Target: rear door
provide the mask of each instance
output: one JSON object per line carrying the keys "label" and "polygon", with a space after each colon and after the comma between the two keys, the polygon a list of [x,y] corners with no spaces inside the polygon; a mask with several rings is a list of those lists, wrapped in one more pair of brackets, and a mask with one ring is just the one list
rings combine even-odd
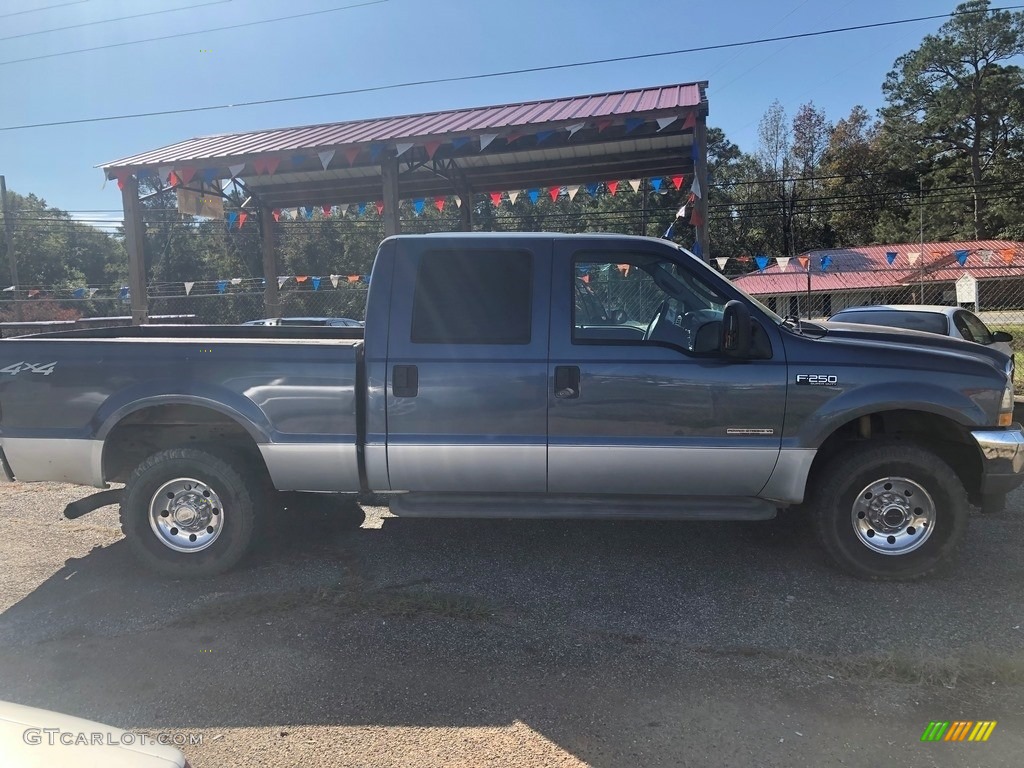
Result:
{"label": "rear door", "polygon": [[781,342],[770,329],[768,358],[745,361],[729,360],[717,352],[721,309],[731,296],[723,293],[721,284],[684,254],[658,244],[638,242],[625,248],[614,240],[585,242],[556,239],[552,274],[551,361],[548,374],[549,432],[549,490],[553,493],[593,493],[754,496],[766,485],[780,455],[787,373]]}
{"label": "rear door", "polygon": [[386,406],[388,479],[392,490],[451,492],[543,492],[546,488],[548,298],[550,291],[551,239],[518,239],[429,238],[397,239],[388,348]]}

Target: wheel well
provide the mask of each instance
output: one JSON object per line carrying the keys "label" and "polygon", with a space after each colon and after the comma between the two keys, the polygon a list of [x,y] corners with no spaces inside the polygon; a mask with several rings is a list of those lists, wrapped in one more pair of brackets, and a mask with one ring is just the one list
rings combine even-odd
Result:
{"label": "wheel well", "polygon": [[103,478],[110,482],[125,482],[133,470],[147,457],[159,451],[173,447],[202,446],[220,453],[243,454],[247,461],[255,462],[265,471],[265,464],[255,441],[246,429],[234,419],[210,408],[186,404],[173,404],[143,408],[128,415],[113,428],[104,440],[103,463]]}
{"label": "wheel well", "polygon": [[972,503],[979,504],[982,473],[981,456],[968,429],[948,418],[932,413],[909,410],[892,410],[863,415],[842,425],[829,436],[819,449],[810,470],[810,478],[841,449],[852,442],[880,439],[902,439],[915,442],[934,452],[954,470],[963,484]]}

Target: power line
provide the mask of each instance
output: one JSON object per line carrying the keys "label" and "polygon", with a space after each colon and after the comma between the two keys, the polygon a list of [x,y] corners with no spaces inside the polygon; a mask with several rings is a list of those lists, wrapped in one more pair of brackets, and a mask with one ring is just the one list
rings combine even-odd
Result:
{"label": "power line", "polygon": [[[5,61],[0,61],[0,66],[34,61],[87,52],[91,52],[184,37],[255,26],[270,23],[286,21],[385,3],[390,0],[367,0],[361,3],[309,12],[292,14],[288,16],[254,21],[196,31],[171,34],[138,40],[113,43],[92,47],[52,53]],[[85,122],[83,121],[69,121],[73,122]]]}
{"label": "power line", "polygon": [[[866,24],[765,38],[643,54],[639,54],[494,72],[412,81],[338,91],[227,104],[88,118],[0,127],[0,131],[4,131],[134,119],[284,103],[341,96],[371,93],[420,86],[472,81],[500,77],[555,71],[602,64],[619,63],[783,41],[799,39],[948,18],[953,16],[1022,9],[1024,4],[997,8],[972,10]],[[0,62],[0,66],[80,52],[134,44],[130,43],[120,43],[100,47]],[[363,3],[333,10],[341,10],[379,4],[388,0],[370,0]],[[134,42],[145,42],[197,34],[193,32]],[[205,31],[218,31],[268,22],[262,21]],[[291,19],[314,13],[285,17]]]}
{"label": "power line", "polygon": [[0,15],[0,19],[6,18],[54,9],[81,4],[88,2],[90,0],[76,0],[73,2],[68,2],[60,4],[31,9]]}

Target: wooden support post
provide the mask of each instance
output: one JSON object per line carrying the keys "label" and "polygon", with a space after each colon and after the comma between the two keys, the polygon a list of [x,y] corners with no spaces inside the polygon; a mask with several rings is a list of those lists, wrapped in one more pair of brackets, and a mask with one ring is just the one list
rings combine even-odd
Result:
{"label": "wooden support post", "polygon": [[268,318],[278,317],[282,315],[279,295],[278,274],[274,236],[274,221],[271,212],[268,208],[261,208],[260,212],[261,222],[261,245],[265,285],[264,294],[264,316]]}
{"label": "wooden support post", "polygon": [[695,173],[700,185],[701,195],[695,202],[696,209],[700,215],[702,222],[696,229],[696,238],[701,250],[702,258],[709,263],[711,262],[708,234],[708,200],[709,190],[708,186],[706,118],[699,114],[693,140],[697,143],[697,160],[695,168]]}
{"label": "wooden support post", "polygon": [[144,324],[148,322],[148,303],[146,266],[144,242],[144,225],[142,220],[137,179],[132,175],[126,175],[122,189],[122,196],[124,216],[125,245],[127,251],[132,325]]}
{"label": "wooden support post", "polygon": [[382,159],[381,168],[383,184],[384,220],[384,232],[386,238],[400,233],[400,220],[399,165],[397,155],[390,154]]}
{"label": "wooden support post", "polygon": [[19,281],[17,267],[17,257],[14,243],[13,226],[11,222],[10,209],[4,176],[0,174],[0,205],[2,209],[7,258],[9,262],[12,285],[14,289],[13,294],[14,298],[15,320],[22,321],[22,304],[17,300]]}

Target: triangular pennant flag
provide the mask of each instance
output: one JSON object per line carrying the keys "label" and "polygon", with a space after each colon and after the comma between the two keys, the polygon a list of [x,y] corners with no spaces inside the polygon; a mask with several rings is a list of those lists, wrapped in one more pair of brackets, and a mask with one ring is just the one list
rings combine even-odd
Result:
{"label": "triangular pennant flag", "polygon": [[790,260],[791,257],[777,257],[776,260],[779,267],[781,271],[787,271]]}
{"label": "triangular pennant flag", "polygon": [[256,175],[263,175],[266,171],[266,162],[265,158],[257,158],[252,161],[253,169]]}
{"label": "triangular pennant flag", "polygon": [[646,121],[642,118],[627,118],[625,121],[625,133],[628,134],[634,130],[642,126]]}
{"label": "triangular pennant flag", "polygon": [[980,258],[981,256],[982,263],[986,265],[990,263],[993,255],[992,251],[987,249],[979,251]]}
{"label": "triangular pennant flag", "polygon": [[687,206],[685,203],[677,212],[676,218],[685,218],[687,214]]}
{"label": "triangular pennant flag", "polygon": [[396,150],[397,156],[400,156],[412,148],[414,144],[410,142],[404,142],[400,143],[396,143]]}
{"label": "triangular pennant flag", "polygon": [[84,298],[87,289],[83,287],[75,289],[72,293],[73,297],[79,299]]}
{"label": "triangular pennant flag", "polygon": [[702,248],[699,241],[695,241],[692,247],[692,251],[696,256],[701,257],[703,254]]}
{"label": "triangular pennant flag", "polygon": [[566,188],[568,197],[572,202],[580,189],[580,185],[569,185]]}
{"label": "triangular pennant flag", "polygon": [[282,288],[284,284],[288,281],[289,277],[285,276],[280,276],[277,278],[278,282],[278,289]]}
{"label": "triangular pennant flag", "polygon": [[384,149],[384,145],[379,143],[375,143],[370,145],[370,158],[371,162],[375,162],[378,160]]}
{"label": "triangular pennant flag", "polygon": [[336,150],[331,149],[318,152],[318,157],[321,163],[323,171],[327,169],[335,154]]}
{"label": "triangular pennant flag", "polygon": [[369,275],[360,275],[360,280],[364,283],[368,285],[369,285],[371,280],[371,276]]}
{"label": "triangular pennant flag", "polygon": [[767,265],[769,260],[767,256],[758,253],[755,257],[755,261],[760,272],[763,272]]}
{"label": "triangular pennant flag", "polygon": [[700,153],[698,144],[696,142],[692,142],[690,150],[691,154],[691,159],[695,166],[698,162],[700,157]]}
{"label": "triangular pennant flag", "polygon": [[230,283],[233,285],[240,285],[243,279],[236,277],[230,279]]}
{"label": "triangular pennant flag", "polygon": [[424,144],[424,148],[427,154],[428,159],[432,160],[435,154],[441,145],[441,142],[435,141],[431,142],[427,142]]}
{"label": "triangular pennant flag", "polygon": [[596,183],[589,183],[585,185],[586,192],[592,197],[596,197],[597,195],[599,185]]}
{"label": "triangular pennant flag", "polygon": [[696,116],[695,112],[691,110],[687,114],[683,124],[683,130],[694,129],[696,128]]}
{"label": "triangular pennant flag", "polygon": [[131,176],[130,172],[126,170],[119,170],[114,173],[119,189],[123,189],[126,179]]}
{"label": "triangular pennant flag", "polygon": [[667,127],[673,123],[678,119],[675,115],[671,117],[667,117],[659,118],[656,120],[658,127],[659,132]]}
{"label": "triangular pennant flag", "polygon": [[190,295],[191,291],[194,286],[195,282],[193,281],[187,281],[183,283],[186,296]]}
{"label": "triangular pennant flag", "polygon": [[639,179],[632,179],[627,182],[634,192],[638,192],[642,181]]}
{"label": "triangular pennant flag", "polygon": [[809,257],[804,256],[797,257],[798,262],[804,270],[807,270],[809,265]]}
{"label": "triangular pennant flag", "polygon": [[676,175],[671,177],[672,183],[675,189],[679,190],[685,178],[681,175]]}
{"label": "triangular pennant flag", "polygon": [[596,120],[595,124],[599,133],[611,126],[613,124],[614,120],[610,118],[603,118]]}
{"label": "triangular pennant flag", "polygon": [[672,221],[666,231],[664,235],[663,234],[663,239],[671,239],[674,233],[674,229],[675,221]]}
{"label": "triangular pennant flag", "polygon": [[443,212],[445,205],[446,200],[444,196],[439,196],[434,198],[434,205],[438,212]]}
{"label": "triangular pennant flag", "polygon": [[827,270],[832,263],[832,256],[828,254],[825,255],[820,258],[820,268],[823,272]]}
{"label": "triangular pennant flag", "polygon": [[179,176],[173,171],[167,176],[168,183],[172,188],[175,187],[181,186],[182,182]]}
{"label": "triangular pennant flag", "polygon": [[360,275],[348,275],[347,278],[347,282],[350,284],[358,283],[360,279]]}
{"label": "triangular pennant flag", "polygon": [[238,228],[241,229],[248,217],[247,213],[243,211],[239,213],[238,218]]}
{"label": "triangular pennant flag", "polygon": [[332,206],[328,205],[322,206],[322,210],[324,217],[330,217],[332,210]]}
{"label": "triangular pennant flag", "polygon": [[414,214],[418,216],[422,214],[425,206],[425,200],[422,198],[418,198],[413,201],[414,210]]}
{"label": "triangular pennant flag", "polygon": [[456,150],[460,149],[468,143],[469,143],[470,139],[469,137],[460,137],[452,139],[452,147]]}
{"label": "triangular pennant flag", "polygon": [[228,282],[225,280],[220,280],[216,282],[216,287],[219,294],[225,293],[227,288]]}
{"label": "triangular pennant flag", "polygon": [[455,194],[454,198],[457,208],[461,208],[462,204],[462,200],[460,196],[456,195]]}
{"label": "triangular pennant flag", "polygon": [[560,186],[554,186],[549,189],[549,194],[553,202],[557,201],[560,194]]}
{"label": "triangular pennant flag", "polygon": [[208,184],[212,184],[216,180],[218,173],[216,168],[206,168],[201,171],[201,177],[203,181]]}
{"label": "triangular pennant flag", "polygon": [[334,288],[338,287],[340,276],[333,273],[330,277],[331,282]]}
{"label": "triangular pennant flag", "polygon": [[196,174],[196,170],[194,167],[186,166],[176,171],[176,174],[183,185],[187,185]]}
{"label": "triangular pennant flag", "polygon": [[716,259],[719,269],[724,271],[725,266],[728,261],[728,257],[717,257]]}
{"label": "triangular pennant flag", "polygon": [[89,288],[88,290],[88,294],[91,299],[97,293],[99,289],[97,288]]}
{"label": "triangular pennant flag", "polygon": [[[173,166],[161,166],[157,171],[157,177],[163,181],[167,181],[170,174],[173,170]],[[244,168],[244,165],[241,167]]]}
{"label": "triangular pennant flag", "polygon": [[309,279],[309,275],[303,275],[299,276],[295,276],[295,279],[297,283],[301,283],[305,282]]}
{"label": "triangular pennant flag", "polygon": [[590,278],[589,274],[582,274],[579,279],[584,283],[589,283]]}
{"label": "triangular pennant flag", "polygon": [[912,265],[916,264],[920,256],[920,252],[910,252],[907,254],[908,264]]}
{"label": "triangular pennant flag", "polygon": [[511,204],[515,204],[520,194],[520,191],[510,191],[507,193]]}
{"label": "triangular pennant flag", "polygon": [[897,252],[886,252],[886,259],[888,264],[891,265],[893,264],[897,256]]}
{"label": "triangular pennant flag", "polygon": [[568,132],[570,140],[574,135],[574,134],[585,127],[586,123],[585,122],[581,122],[567,127],[566,129]]}
{"label": "triangular pennant flag", "polygon": [[1013,261],[1014,255],[1014,250],[1008,248],[1000,250],[1000,255],[1004,263],[1009,264]]}
{"label": "triangular pennant flag", "polygon": [[376,201],[375,205],[378,215],[382,216],[385,208],[385,204],[384,201]]}
{"label": "triangular pennant flag", "polygon": [[227,214],[228,220],[228,227],[229,229],[234,227],[238,219],[238,215],[237,212],[231,211]]}
{"label": "triangular pennant flag", "polygon": [[[135,173],[137,179],[141,181],[153,177],[155,172],[152,169],[142,168]],[[215,169],[212,170],[216,173]]]}
{"label": "triangular pennant flag", "polygon": [[964,266],[966,263],[969,254],[967,250],[958,250],[954,252],[956,259],[960,266]]}
{"label": "triangular pennant flag", "polygon": [[288,209],[289,217],[294,220],[298,219],[299,215],[299,208],[292,208]]}
{"label": "triangular pennant flag", "polygon": [[298,168],[305,163],[306,157],[300,154],[290,156],[290,162],[293,168]]}
{"label": "triangular pennant flag", "polygon": [[489,133],[485,134],[480,134],[480,151],[484,150],[497,138],[497,134],[493,133]]}
{"label": "triangular pennant flag", "polygon": [[552,130],[547,130],[536,133],[536,139],[538,144],[542,143],[552,136],[555,132]]}
{"label": "triangular pennant flag", "polygon": [[609,181],[605,183],[607,188],[611,195],[615,196],[618,185],[618,181]]}
{"label": "triangular pennant flag", "polygon": [[239,175],[243,171],[245,167],[245,163],[229,165],[230,178],[233,179]]}
{"label": "triangular pennant flag", "polygon": [[321,283],[321,277],[317,276],[312,278],[312,284],[314,290],[318,290]]}
{"label": "triangular pennant flag", "polygon": [[651,185],[654,191],[656,192],[660,191],[662,184],[662,178],[656,178],[651,178]]}
{"label": "triangular pennant flag", "polygon": [[31,289],[27,291],[27,296],[30,298],[34,297],[40,294],[42,292],[38,289]]}
{"label": "triangular pennant flag", "polygon": [[505,138],[506,145],[510,145],[514,142],[522,138],[522,134],[517,132],[509,133]]}
{"label": "triangular pennant flag", "polygon": [[275,222],[279,222],[281,214],[282,213],[280,209],[273,209],[272,211],[272,215],[275,221]]}
{"label": "triangular pennant flag", "polygon": [[15,291],[15,286],[12,285],[2,290],[5,292],[11,292]]}
{"label": "triangular pennant flag", "polygon": [[692,212],[690,222],[691,226],[698,227],[704,225],[704,218],[700,211],[695,208]]}
{"label": "triangular pennant flag", "polygon": [[360,147],[350,147],[343,150],[343,153],[349,165],[353,165],[358,156],[360,152]]}
{"label": "triangular pennant flag", "polygon": [[500,206],[502,198],[502,192],[491,192],[489,196],[492,203],[495,207]]}
{"label": "triangular pennant flag", "polygon": [[363,216],[365,213],[367,205],[366,203],[359,203],[357,207],[357,211],[359,216]]}
{"label": "triangular pennant flag", "polygon": [[695,176],[691,185],[691,193],[694,197],[699,198],[702,196],[702,191],[699,183],[699,179]]}
{"label": "triangular pennant flag", "polygon": [[314,215],[314,210],[312,206],[307,206],[303,209],[304,215],[307,220],[312,220]]}
{"label": "triangular pennant flag", "polygon": [[266,159],[264,166],[267,174],[274,174],[279,166],[281,158],[277,157],[271,157]]}
{"label": "triangular pennant flag", "polygon": [[536,204],[539,198],[540,193],[539,189],[528,189],[527,193],[532,203]]}

